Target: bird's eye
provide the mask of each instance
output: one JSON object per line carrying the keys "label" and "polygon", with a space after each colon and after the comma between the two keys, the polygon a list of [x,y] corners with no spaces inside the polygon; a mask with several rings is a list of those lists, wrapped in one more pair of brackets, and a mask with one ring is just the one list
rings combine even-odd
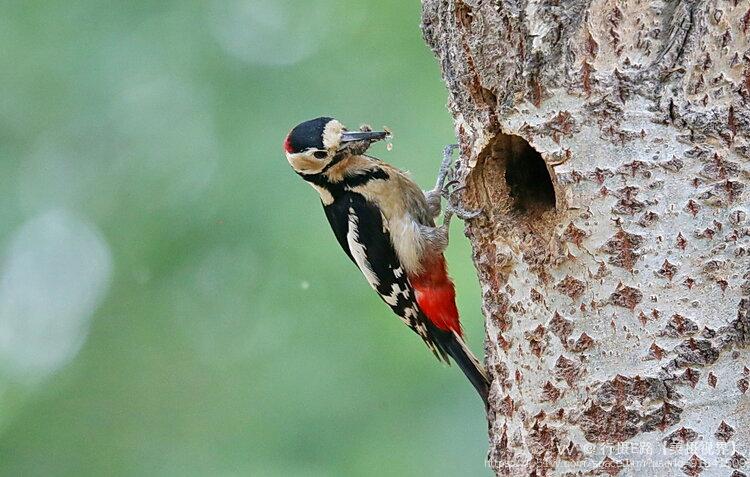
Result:
{"label": "bird's eye", "polygon": [[327,157],[327,152],[318,150],[320,151],[313,152],[313,156],[318,159],[323,159]]}

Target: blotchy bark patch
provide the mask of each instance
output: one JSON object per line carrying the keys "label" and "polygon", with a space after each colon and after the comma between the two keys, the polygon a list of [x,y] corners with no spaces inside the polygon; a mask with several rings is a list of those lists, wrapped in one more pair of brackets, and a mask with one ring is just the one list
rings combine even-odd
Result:
{"label": "blotchy bark patch", "polygon": [[595,404],[591,404],[589,408],[584,412],[578,424],[584,434],[585,438],[590,442],[599,443],[615,443],[624,442],[636,436],[639,432],[640,416],[637,411],[627,409],[621,404],[613,406],[609,411]]}
{"label": "blotchy bark patch", "polygon": [[615,290],[611,295],[609,300],[611,304],[622,307],[634,310],[637,304],[641,302],[643,298],[643,294],[639,289],[619,283],[619,284]]}
{"label": "blotchy bark patch", "polygon": [[565,381],[568,385],[572,387],[576,381],[584,372],[580,364],[563,356],[559,356],[554,368],[554,372],[557,377]]}
{"label": "blotchy bark patch", "polygon": [[645,240],[642,236],[627,232],[620,228],[615,235],[610,238],[602,248],[603,253],[610,255],[609,263],[632,272],[634,265],[640,256],[640,250]]}
{"label": "blotchy bark patch", "polygon": [[568,296],[574,300],[578,299],[583,293],[585,289],[585,285],[582,281],[568,275],[554,287],[556,290]]}
{"label": "blotchy bark patch", "polygon": [[696,441],[699,437],[697,432],[692,429],[684,427],[682,427],[676,431],[672,433],[664,439],[664,443],[667,448],[674,449],[678,449],[688,443]]}
{"label": "blotchy bark patch", "polygon": [[603,406],[611,406],[618,403],[628,403],[643,402],[646,400],[659,401],[664,400],[669,398],[671,392],[670,388],[665,381],[655,377],[640,377],[642,376],[629,377],[621,375],[617,375],[614,379],[605,382],[600,385],[593,394],[595,402]]}

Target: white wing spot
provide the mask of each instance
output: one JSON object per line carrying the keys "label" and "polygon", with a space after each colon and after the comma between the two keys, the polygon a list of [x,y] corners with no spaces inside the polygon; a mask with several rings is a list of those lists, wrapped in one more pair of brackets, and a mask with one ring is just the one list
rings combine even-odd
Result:
{"label": "white wing spot", "polygon": [[416,307],[410,307],[405,309],[404,314],[405,318],[416,318],[417,316],[417,312],[415,308]]}
{"label": "white wing spot", "polygon": [[390,305],[395,307],[398,303],[398,296],[402,294],[405,299],[409,299],[410,293],[408,287],[403,289],[397,284],[393,284],[391,292],[389,296],[383,296],[383,299]]}
{"label": "white wing spot", "polygon": [[417,322],[415,326],[415,329],[418,334],[423,338],[427,336],[427,331],[426,326],[423,324],[425,323]]}
{"label": "white wing spot", "polygon": [[398,303],[398,296],[401,292],[400,288],[397,283],[392,285],[392,290],[390,295],[382,295],[385,302],[394,308]]}
{"label": "white wing spot", "polygon": [[372,288],[377,290],[379,284],[379,280],[373,271],[367,259],[366,248],[359,242],[358,221],[359,219],[353,208],[349,207],[349,211],[347,241],[351,254],[361,271]]}

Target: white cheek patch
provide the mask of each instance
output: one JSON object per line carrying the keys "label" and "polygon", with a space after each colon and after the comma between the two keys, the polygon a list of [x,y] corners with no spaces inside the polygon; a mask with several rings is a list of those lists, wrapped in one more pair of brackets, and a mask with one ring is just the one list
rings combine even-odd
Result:
{"label": "white cheek patch", "polygon": [[377,277],[370,266],[368,261],[365,247],[359,241],[358,221],[359,219],[353,208],[349,208],[348,226],[347,241],[350,251],[355,262],[372,288],[376,290],[379,285],[379,281]]}
{"label": "white cheek patch", "polygon": [[334,149],[338,149],[340,142],[341,137],[344,127],[339,121],[333,119],[326,124],[323,134],[323,143],[325,148],[329,150]]}
{"label": "white cheek patch", "polygon": [[299,173],[308,175],[320,173],[330,161],[328,160],[320,160],[305,152],[299,153],[286,153],[286,156],[289,163],[294,170]]}

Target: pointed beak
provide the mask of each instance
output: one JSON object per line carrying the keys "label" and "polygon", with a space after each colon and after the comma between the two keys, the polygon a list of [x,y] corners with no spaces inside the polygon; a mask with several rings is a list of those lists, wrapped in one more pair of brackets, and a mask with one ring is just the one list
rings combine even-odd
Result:
{"label": "pointed beak", "polygon": [[361,131],[344,131],[341,137],[341,143],[355,142],[360,141],[368,141],[373,142],[377,141],[382,140],[389,136],[389,133],[384,131],[369,131],[365,132]]}

